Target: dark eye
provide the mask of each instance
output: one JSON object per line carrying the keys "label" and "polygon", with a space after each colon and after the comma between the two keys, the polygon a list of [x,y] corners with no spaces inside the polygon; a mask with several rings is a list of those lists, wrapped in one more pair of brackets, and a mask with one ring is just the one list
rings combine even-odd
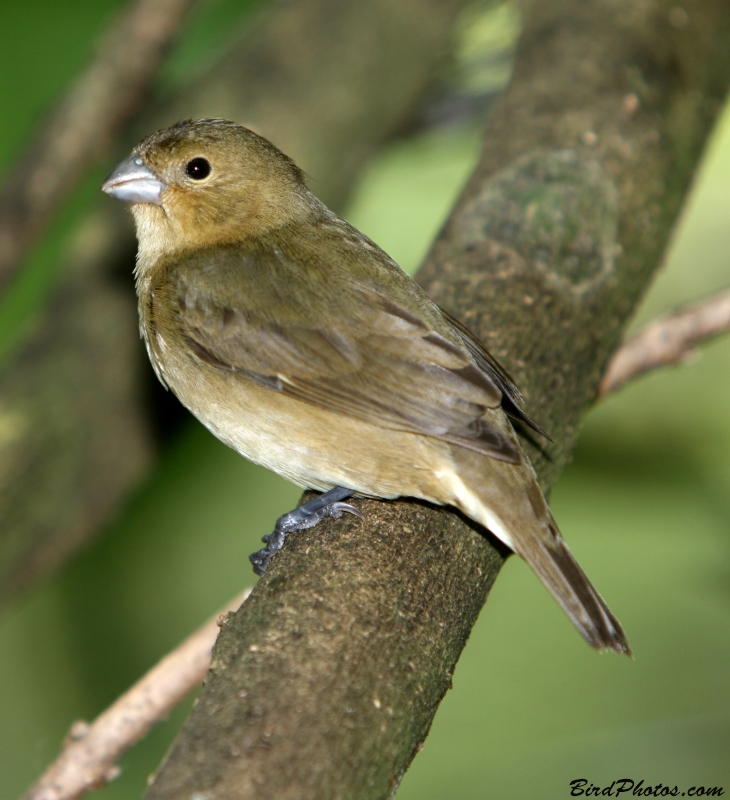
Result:
{"label": "dark eye", "polygon": [[196,157],[187,163],[185,169],[186,174],[191,178],[195,180],[201,180],[206,178],[211,172],[211,167],[208,161],[204,158],[200,157]]}

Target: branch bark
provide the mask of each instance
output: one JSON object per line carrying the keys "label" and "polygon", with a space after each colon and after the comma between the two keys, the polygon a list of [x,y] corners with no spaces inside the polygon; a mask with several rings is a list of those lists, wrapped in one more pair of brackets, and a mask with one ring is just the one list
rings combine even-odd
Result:
{"label": "branch bark", "polygon": [[[556,440],[545,452],[527,443],[544,489],[549,490],[569,456],[583,412],[595,396],[599,377],[665,246],[709,130],[730,82],[729,44],[730,10],[724,0],[691,0],[680,20],[668,0],[523,0],[525,26],[512,82],[495,109],[485,135],[481,161],[420,273],[420,281],[435,299],[476,331],[524,387],[530,411]],[[429,727],[462,648],[504,558],[492,541],[452,512],[409,501],[391,503],[363,500],[364,524],[342,519],[293,536],[218,639],[205,690],[147,793],[146,800],[204,796],[288,800],[370,799],[391,797]]]}
{"label": "branch bark", "polygon": [[[144,475],[153,458],[154,438],[142,373],[151,374],[137,336],[137,323],[131,275],[136,243],[128,214],[100,196],[101,209],[87,219],[72,241],[61,268],[62,282],[37,328],[0,372],[0,603],[6,602],[34,581],[52,571],[95,534]],[[165,104],[151,102],[124,149],[151,131],[188,116],[222,116],[248,123],[292,154],[317,181],[317,192],[333,206],[342,203],[368,156],[409,121],[448,48],[453,22],[467,0],[294,0],[281,4],[243,32],[218,63]],[[116,274],[129,275],[125,286]]]}
{"label": "branch bark", "polygon": [[681,363],[692,357],[697,345],[730,329],[730,290],[713,296],[699,304],[683,309],[649,323],[644,328],[629,339],[614,353],[598,386],[597,395],[601,397],[617,391],[636,378],[660,367]]}
{"label": "branch bark", "polygon": [[15,165],[0,187],[0,293],[4,289],[39,234],[64,200],[85,174],[87,169],[108,149],[110,142],[119,129],[139,107],[186,14],[196,0],[136,0],[111,26],[98,44],[96,56],[45,122],[24,154],[15,160]]}

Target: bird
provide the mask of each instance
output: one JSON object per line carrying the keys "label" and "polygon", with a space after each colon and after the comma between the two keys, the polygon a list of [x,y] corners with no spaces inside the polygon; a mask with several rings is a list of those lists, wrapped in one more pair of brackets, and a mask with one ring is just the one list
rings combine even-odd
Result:
{"label": "bird", "polygon": [[528,563],[591,647],[632,655],[623,629],[567,548],[513,425],[515,420],[543,434],[522,408],[522,398],[512,379],[474,334],[440,307],[377,244],[326,207],[308,188],[303,171],[270,141],[232,120],[186,119],[144,138],[104,181],[101,191],[131,205],[139,243],[135,271],[141,334],[156,375],[213,434],[244,457],[322,495],[279,518],[263,549],[251,556],[255,571],[262,575],[291,532],[312,526],[326,516],[361,513],[345,500],[353,495],[387,499],[411,497],[454,507],[487,530]]}

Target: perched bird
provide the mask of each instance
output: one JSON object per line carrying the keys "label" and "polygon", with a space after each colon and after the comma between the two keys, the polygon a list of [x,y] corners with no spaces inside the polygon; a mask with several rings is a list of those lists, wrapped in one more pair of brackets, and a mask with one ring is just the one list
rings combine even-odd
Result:
{"label": "perched bird", "polygon": [[221,119],[185,120],[145,138],[108,176],[101,190],[132,205],[139,243],[136,277],[142,333],[156,374],[217,437],[243,455],[299,485],[325,494],[280,519],[264,550],[250,557],[260,575],[290,530],[309,527],[327,514],[360,513],[342,501],[354,493],[380,498],[414,497],[459,508],[525,559],[592,647],[631,653],[620,625],[572,556],[562,538],[508,417],[517,419],[541,432],[520,408],[521,397],[510,378],[474,335],[432,302],[382,249],[323,205],[307,188],[300,169],[271,143],[243,126]]}

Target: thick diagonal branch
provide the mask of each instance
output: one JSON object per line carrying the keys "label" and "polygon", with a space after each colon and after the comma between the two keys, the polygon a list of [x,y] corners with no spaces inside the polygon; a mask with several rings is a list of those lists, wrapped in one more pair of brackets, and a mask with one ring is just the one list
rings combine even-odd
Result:
{"label": "thick diagonal branch", "polygon": [[[524,387],[530,412],[556,440],[547,453],[528,445],[544,488],[549,490],[570,454],[584,410],[595,395],[598,380],[658,262],[730,78],[729,45],[730,8],[724,0],[697,0],[687,3],[679,28],[669,0],[524,0],[524,28],[512,82],[493,112],[479,165],[421,271],[420,280],[432,296],[479,334]],[[470,630],[503,560],[490,541],[454,513],[409,502],[358,501],[367,522],[339,521],[294,536],[217,641],[206,688],[147,795],[147,800],[203,796],[288,800],[373,799],[390,797],[427,731]]]}

